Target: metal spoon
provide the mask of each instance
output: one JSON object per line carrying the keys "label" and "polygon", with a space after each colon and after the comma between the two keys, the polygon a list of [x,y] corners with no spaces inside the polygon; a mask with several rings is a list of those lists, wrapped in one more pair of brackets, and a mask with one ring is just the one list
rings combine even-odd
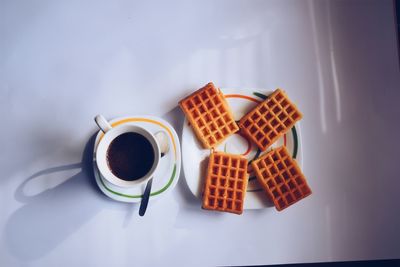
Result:
{"label": "metal spoon", "polygon": [[153,179],[152,177],[147,183],[142,198],[139,210],[139,214],[140,216],[144,216],[145,212],[146,212],[150,196],[151,189],[152,185],[152,181]]}
{"label": "metal spoon", "polygon": [[[150,196],[153,178],[153,176],[147,183],[143,194],[139,210],[139,214],[140,216],[144,216],[145,212],[146,212]],[[159,132],[155,134],[155,136],[158,141],[160,145],[161,154],[161,158],[168,152],[169,148],[168,138],[166,134],[163,132]]]}

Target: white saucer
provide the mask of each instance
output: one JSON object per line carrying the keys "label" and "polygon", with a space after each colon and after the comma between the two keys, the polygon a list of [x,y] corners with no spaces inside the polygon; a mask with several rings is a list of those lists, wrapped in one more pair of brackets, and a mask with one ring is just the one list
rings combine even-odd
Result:
{"label": "white saucer", "polygon": [[[201,198],[202,187],[207,166],[207,159],[211,151],[203,148],[194,133],[187,120],[185,119],[183,128],[182,139],[182,147],[183,165],[186,181],[192,193],[199,198]],[[221,89],[223,92],[232,110],[234,117],[237,121],[268,95],[271,91],[264,95],[259,90],[239,89]],[[238,134],[235,134],[227,139],[226,141],[216,148],[216,150],[237,154],[243,154],[249,150],[245,156],[249,161],[262,155],[256,146],[243,137]],[[283,145],[285,145],[300,167],[302,167],[302,147],[301,143],[299,123],[295,123],[297,124],[286,134],[275,142],[268,151],[272,148]],[[244,204],[244,209],[260,209],[268,207],[272,205],[255,179],[254,174],[250,173],[249,183]]]}
{"label": "white saucer", "polygon": [[[181,155],[179,139],[173,127],[166,121],[160,118],[152,116],[133,116],[131,117],[124,117],[111,120],[110,123],[113,127],[125,123],[133,124],[145,127],[151,131],[156,132],[162,130],[168,133],[170,149],[162,158],[158,167],[154,175],[152,187],[151,199],[155,199],[160,197],[173,189],[178,182],[181,166]],[[94,149],[94,156],[93,163],[94,173],[97,184],[103,193],[114,200],[125,202],[140,202],[146,183],[134,188],[121,188],[110,183],[102,177],[98,170],[95,160],[95,152],[100,139],[104,135],[100,130],[96,137]]]}

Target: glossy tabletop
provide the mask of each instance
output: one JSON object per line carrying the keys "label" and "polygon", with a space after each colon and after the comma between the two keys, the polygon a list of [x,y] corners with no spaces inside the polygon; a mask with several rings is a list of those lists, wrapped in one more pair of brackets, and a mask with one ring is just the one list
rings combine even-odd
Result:
{"label": "glossy tabletop", "polygon": [[[1,116],[0,147],[0,266],[88,266],[239,265],[396,258],[400,257],[399,151],[400,79],[393,1],[388,0],[342,1],[130,1],[126,0],[108,1],[7,1],[0,1],[0,112]],[[240,216],[201,210],[200,201],[188,190],[183,171],[175,189],[151,204],[145,217],[138,217],[138,205],[116,202],[104,196],[96,186],[91,167],[94,136],[97,130],[93,118],[99,112],[109,119],[129,115],[155,115],[169,121],[180,135],[182,131],[183,114],[177,107],[178,100],[210,81],[224,88],[258,88],[267,92],[281,86],[304,114],[301,124],[303,152],[303,170],[313,191],[311,196],[282,212],[273,209],[247,210]]]}

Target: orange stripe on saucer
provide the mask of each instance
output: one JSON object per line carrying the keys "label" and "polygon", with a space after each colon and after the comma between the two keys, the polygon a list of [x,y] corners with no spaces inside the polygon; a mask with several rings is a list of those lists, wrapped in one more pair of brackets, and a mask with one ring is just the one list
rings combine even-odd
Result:
{"label": "orange stripe on saucer", "polygon": [[[169,128],[160,122],[151,119],[143,118],[128,118],[118,121],[117,121],[111,124],[113,128],[114,127],[115,127],[122,124],[130,122],[147,122],[159,125],[160,126],[166,130],[171,138],[173,145],[174,150],[175,158],[177,158],[176,145],[175,141],[173,137],[172,133]],[[99,140],[100,141],[104,135],[103,133],[102,133]]]}

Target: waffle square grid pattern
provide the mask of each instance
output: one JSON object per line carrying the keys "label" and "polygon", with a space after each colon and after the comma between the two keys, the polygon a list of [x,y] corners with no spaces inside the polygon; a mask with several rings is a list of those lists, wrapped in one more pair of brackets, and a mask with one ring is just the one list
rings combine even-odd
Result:
{"label": "waffle square grid pattern", "polygon": [[180,100],[180,105],[187,117],[193,129],[200,140],[204,148],[212,148],[216,146],[229,136],[238,131],[239,129],[235,121],[228,105],[222,93],[215,87],[213,83],[208,83],[207,85],[192,94],[181,101]]}
{"label": "waffle square grid pattern", "polygon": [[248,176],[247,171],[248,161],[241,156],[219,152],[212,152],[209,158],[209,163],[203,193],[203,202],[202,207],[205,209],[223,211],[239,214],[243,213],[243,207],[248,181]]}
{"label": "waffle square grid pattern", "polygon": [[290,101],[285,93],[281,89],[277,89],[265,100],[258,105],[240,120],[239,125],[245,135],[249,137],[263,152],[276,141],[281,136],[291,129],[296,122],[302,118],[302,115],[295,105]]}
{"label": "waffle square grid pattern", "polygon": [[256,175],[258,181],[274,204],[277,210],[280,211],[286,208],[311,194],[312,192],[308,185],[304,176],[297,164],[289,154],[286,148],[283,146],[269,152],[251,163]]}

